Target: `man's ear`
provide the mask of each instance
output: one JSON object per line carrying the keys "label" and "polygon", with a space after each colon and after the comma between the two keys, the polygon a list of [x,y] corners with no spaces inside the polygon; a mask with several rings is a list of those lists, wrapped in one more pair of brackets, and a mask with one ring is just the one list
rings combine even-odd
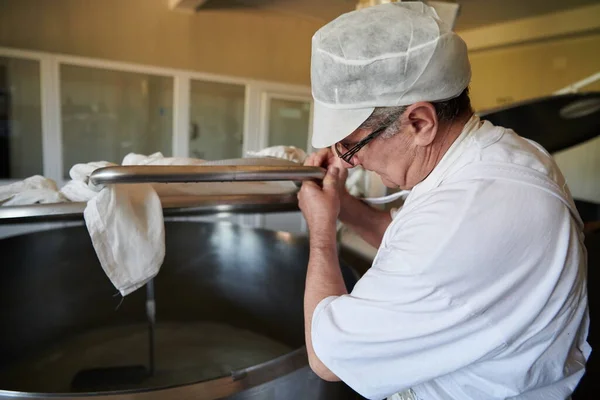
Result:
{"label": "man's ear", "polygon": [[413,136],[413,143],[418,146],[425,147],[431,144],[435,138],[438,130],[438,121],[435,108],[431,103],[425,102],[419,102],[409,106],[406,112],[407,121],[410,126],[410,130]]}

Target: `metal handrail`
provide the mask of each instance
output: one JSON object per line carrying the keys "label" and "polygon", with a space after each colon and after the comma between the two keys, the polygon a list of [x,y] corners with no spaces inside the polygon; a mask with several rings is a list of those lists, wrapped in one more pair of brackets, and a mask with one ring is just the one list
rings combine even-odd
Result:
{"label": "metal handrail", "polygon": [[253,181],[298,181],[323,179],[326,171],[321,167],[299,166],[225,165],[197,166],[116,166],[100,168],[94,171],[90,176],[90,180],[94,185],[133,183],[173,183],[196,182],[230,182]]}
{"label": "metal handrail", "polygon": [[[289,181],[322,180],[326,172],[324,168],[317,167],[288,165],[231,165],[153,166],[113,166],[96,169],[90,176],[90,182],[96,185],[117,184],[152,183],[226,182],[277,181]],[[212,195],[183,195],[161,198],[165,216],[215,215],[221,213],[260,213],[294,211],[298,210],[296,193],[280,194]],[[0,207],[0,224],[10,224],[28,222],[41,222],[78,220],[82,218],[86,203],[82,202],[68,202],[66,203],[42,204]]]}
{"label": "metal handrail", "polygon": [[[294,192],[286,194],[255,194],[233,195],[202,195],[176,196],[161,198],[164,217],[228,214],[285,212],[298,210],[297,196]],[[6,224],[82,220],[86,202],[68,202],[66,203],[40,204],[21,206],[12,206],[0,207],[0,224]]]}

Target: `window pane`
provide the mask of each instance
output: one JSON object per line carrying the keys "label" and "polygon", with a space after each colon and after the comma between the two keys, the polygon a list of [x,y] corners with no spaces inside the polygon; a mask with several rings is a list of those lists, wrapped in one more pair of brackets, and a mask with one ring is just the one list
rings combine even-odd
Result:
{"label": "window pane", "polygon": [[145,154],[161,152],[166,156],[171,156],[172,146],[172,125],[173,79],[169,77],[85,67],[61,65],[60,72],[64,173],[66,178],[70,168],[77,163],[103,160],[118,163],[130,152]]}
{"label": "window pane", "polygon": [[310,118],[310,103],[307,101],[296,101],[273,98],[270,100],[269,131],[268,146],[284,145],[289,146],[294,146],[305,150],[307,149]]}
{"label": "window pane", "polygon": [[242,157],[244,119],[245,87],[241,85],[228,84],[191,80],[190,117],[191,125],[189,150],[190,156],[207,160],[229,159]]}
{"label": "window pane", "polygon": [[21,179],[38,174],[43,174],[42,135],[40,84],[40,69],[38,61],[0,57],[0,179]]}

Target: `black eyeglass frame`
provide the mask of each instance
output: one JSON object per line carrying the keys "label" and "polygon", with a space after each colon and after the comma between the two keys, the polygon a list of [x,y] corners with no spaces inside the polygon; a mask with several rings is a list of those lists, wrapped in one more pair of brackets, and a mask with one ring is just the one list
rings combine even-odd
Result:
{"label": "black eyeglass frame", "polygon": [[354,166],[352,159],[355,154],[371,141],[386,130],[390,126],[387,124],[375,130],[366,137],[360,141],[355,145],[344,153],[340,153],[337,147],[338,143],[343,146],[342,144],[338,142],[334,146],[337,156],[350,165]]}

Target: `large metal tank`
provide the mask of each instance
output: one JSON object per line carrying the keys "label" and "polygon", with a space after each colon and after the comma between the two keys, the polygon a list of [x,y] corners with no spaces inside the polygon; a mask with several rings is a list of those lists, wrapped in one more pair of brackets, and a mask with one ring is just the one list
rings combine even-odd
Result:
{"label": "large metal tank", "polygon": [[[153,332],[155,368],[154,374],[119,381],[105,371],[124,371],[129,366],[149,366],[149,331],[146,316],[146,291],[142,288],[123,299],[117,294],[98,262],[85,227],[73,227],[22,235],[0,240],[1,267],[0,274],[0,398],[83,398],[93,395],[100,399],[293,399],[352,399],[360,397],[342,383],[328,383],[321,380],[308,369],[304,345],[303,296],[309,241],[286,233],[246,228],[227,223],[166,222],[166,258],[159,274],[154,280],[157,322]],[[101,368],[106,379],[82,385],[75,378],[80,372]],[[341,267],[349,289],[357,277],[348,266]]]}

